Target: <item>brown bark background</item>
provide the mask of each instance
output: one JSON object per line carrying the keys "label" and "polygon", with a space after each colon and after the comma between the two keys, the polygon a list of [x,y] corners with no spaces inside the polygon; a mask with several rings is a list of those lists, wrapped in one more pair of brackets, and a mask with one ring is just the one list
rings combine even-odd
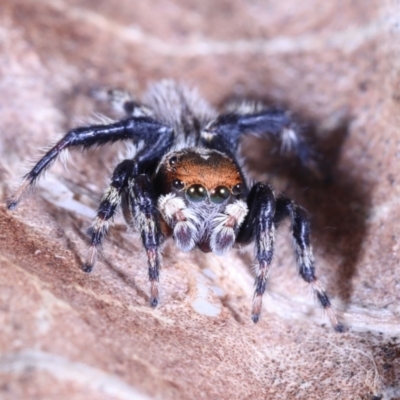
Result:
{"label": "brown bark background", "polygon": [[[399,1],[243,0],[199,1],[169,0],[157,1],[2,0],[0,18],[0,255],[0,399],[194,399],[400,399],[400,308],[399,245],[400,102]],[[67,170],[58,162],[15,212],[5,211],[6,195],[42,149],[67,130],[86,121],[103,107],[92,98],[93,90],[105,87],[122,87],[141,94],[149,82],[167,77],[178,79],[196,87],[215,107],[232,98],[253,98],[288,107],[310,124],[326,164],[332,169],[332,183],[320,182],[287,161],[275,161],[261,141],[253,140],[243,144],[254,178],[270,181],[310,211],[313,227],[313,241],[319,274],[349,332],[335,334],[296,271],[287,223],[279,230],[276,253],[261,321],[255,326],[250,320],[253,278],[249,267],[253,261],[251,250],[222,257],[198,252],[179,253],[171,242],[166,245],[161,280],[161,305],[154,311],[148,305],[147,272],[139,238],[127,232],[121,217],[117,217],[94,273],[86,275],[79,269],[87,247],[86,234],[120,147],[110,146],[83,153],[73,152]]]}

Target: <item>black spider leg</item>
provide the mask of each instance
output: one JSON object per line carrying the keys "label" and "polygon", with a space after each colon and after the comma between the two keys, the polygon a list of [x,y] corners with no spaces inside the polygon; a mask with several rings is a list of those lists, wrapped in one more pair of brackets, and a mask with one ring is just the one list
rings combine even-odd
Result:
{"label": "black spider leg", "polygon": [[294,151],[302,164],[318,173],[315,163],[315,155],[310,145],[305,139],[299,124],[290,116],[290,113],[284,110],[268,108],[262,111],[246,114],[234,113],[222,114],[207,127],[202,133],[202,141],[205,146],[224,152],[228,149],[233,153],[237,152],[240,141],[242,135],[252,134],[261,137],[265,137],[278,140],[283,151]]}
{"label": "black spider leg", "polygon": [[275,206],[275,199],[273,191],[268,185],[261,183],[256,183],[251,189],[247,200],[249,211],[239,231],[236,242],[240,244],[246,244],[254,240],[256,245],[256,256],[257,264],[255,268],[256,279],[255,280],[255,291],[252,310],[252,319],[254,323],[258,322],[262,307],[262,297],[266,289],[266,285],[270,270],[271,261],[273,257],[275,237],[275,226],[274,222]]}
{"label": "black spider leg", "polygon": [[[60,154],[67,149],[80,147],[83,148],[88,148],[94,145],[100,145],[121,140],[132,140],[137,143],[141,140],[145,140],[149,147],[153,149],[158,145],[168,141],[172,136],[172,129],[160,123],[149,117],[133,117],[115,123],[104,125],[95,125],[77,128],[70,131],[60,140],[42,157],[28,174],[23,179],[23,181],[19,188],[7,202],[8,209],[14,209],[24,194]],[[160,147],[164,149],[165,145]]]}
{"label": "black spider leg", "polygon": [[104,237],[107,233],[109,227],[109,223],[113,218],[121,202],[121,199],[127,186],[128,177],[132,174],[135,168],[135,162],[132,160],[124,160],[116,167],[113,173],[110,184],[104,194],[98,209],[96,217],[89,231],[91,238],[91,243],[86,260],[83,265],[82,269],[86,272],[91,272],[95,263],[98,249],[101,245]]}
{"label": "black spider leg", "polygon": [[281,195],[276,199],[276,214],[273,222],[277,225],[286,217],[291,218],[293,239],[299,272],[302,278],[311,285],[313,291],[324,309],[327,313],[333,326],[336,331],[340,332],[344,332],[344,326],[338,320],[333,310],[328,296],[316,277],[315,272],[315,263],[312,248],[310,241],[310,223],[305,212],[302,208],[286,197]]}
{"label": "black spider leg", "polygon": [[160,217],[157,208],[157,198],[152,184],[148,175],[141,174],[130,178],[128,182],[127,191],[127,201],[123,203],[123,207],[129,207],[129,210],[124,210],[124,216],[132,215],[135,224],[140,233],[143,245],[145,249],[148,261],[148,274],[151,286],[150,291],[150,304],[153,308],[158,305],[159,291],[158,286],[161,261],[160,247],[164,239],[160,227]]}
{"label": "black spider leg", "polygon": [[[91,246],[88,253],[88,256],[83,266],[84,272],[90,272],[93,268],[96,258],[97,250],[101,243],[103,238],[107,232],[109,223],[112,219],[120,204],[123,196],[127,197],[129,179],[135,177],[141,173],[152,175],[158,162],[164,154],[168,151],[172,144],[173,138],[172,130],[167,134],[161,135],[155,140],[138,152],[133,160],[123,160],[115,169],[112,176],[110,185],[103,196],[102,200],[98,209],[96,218],[91,229]],[[123,212],[129,226],[131,225],[127,216],[126,212]]]}

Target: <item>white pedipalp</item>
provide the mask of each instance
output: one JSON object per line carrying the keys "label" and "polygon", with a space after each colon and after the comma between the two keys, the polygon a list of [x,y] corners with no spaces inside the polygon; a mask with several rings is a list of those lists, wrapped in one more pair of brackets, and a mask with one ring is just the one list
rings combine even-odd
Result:
{"label": "white pedipalp", "polygon": [[238,200],[233,203],[228,205],[225,209],[224,214],[218,214],[212,221],[212,232],[210,240],[210,246],[213,252],[217,254],[224,254],[232,248],[236,239],[236,235],[248,212],[247,204],[243,200]]}
{"label": "white pedipalp", "polygon": [[164,220],[173,230],[173,236],[178,247],[184,251],[189,251],[195,247],[198,237],[199,231],[198,227],[199,225],[199,221],[195,213],[191,209],[187,207],[183,199],[172,193],[166,195],[160,196],[158,200],[158,208]]}

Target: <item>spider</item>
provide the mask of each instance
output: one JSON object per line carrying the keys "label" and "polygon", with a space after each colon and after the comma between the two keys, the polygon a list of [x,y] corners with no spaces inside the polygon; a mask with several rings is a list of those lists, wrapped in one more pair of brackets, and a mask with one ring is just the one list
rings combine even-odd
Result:
{"label": "spider", "polygon": [[304,165],[310,164],[312,156],[299,126],[287,111],[268,108],[256,103],[243,103],[220,115],[194,90],[172,80],[163,80],[151,86],[140,103],[126,92],[114,90],[108,91],[108,99],[125,113],[125,118],[116,122],[79,127],[71,130],[46,153],[23,179],[22,183],[7,203],[8,210],[14,209],[28,190],[60,154],[71,148],[85,148],[120,141],[127,141],[135,146],[136,153],[118,164],[112,174],[110,184],[103,196],[90,232],[91,245],[82,268],[86,273],[92,271],[96,260],[96,255],[116,211],[120,206],[127,225],[139,231],[147,257],[150,286],[150,306],[157,306],[159,299],[159,274],[161,262],[160,248],[165,240],[172,236],[178,249],[189,251],[196,247],[203,251],[222,255],[234,246],[239,247],[255,241],[255,290],[252,308],[252,321],[259,322],[264,294],[274,252],[275,230],[283,219],[290,218],[294,246],[299,274],[312,288],[321,305],[326,311],[335,330],[340,332],[345,329],[336,317],[327,294],[316,278],[313,253],[310,241],[310,224],[304,209],[282,194],[275,194],[271,186],[262,182],[249,185],[240,165],[240,138],[250,134],[280,141],[283,149],[293,148]]}

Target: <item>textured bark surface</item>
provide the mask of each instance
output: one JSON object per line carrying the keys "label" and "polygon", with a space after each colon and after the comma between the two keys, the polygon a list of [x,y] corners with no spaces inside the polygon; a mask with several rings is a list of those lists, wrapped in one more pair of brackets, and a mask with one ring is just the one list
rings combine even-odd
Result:
{"label": "textured bark surface", "polygon": [[[254,0],[133,2],[45,0],[2,0],[0,18],[0,322],[0,399],[131,399],[152,398],[175,399],[400,399],[400,306],[399,249],[400,103],[399,1]],[[86,233],[119,148],[114,146],[71,155],[68,171],[58,162],[15,212],[5,211],[6,195],[38,153],[58,136],[103,108],[90,96],[94,89],[120,86],[141,94],[148,83],[165,77],[176,78],[196,87],[215,107],[232,98],[254,98],[289,107],[310,124],[325,162],[331,169],[333,181],[327,184],[305,174],[290,163],[269,157],[268,147],[256,139],[243,144],[254,178],[270,181],[310,211],[313,225],[313,241],[319,275],[349,331],[343,334],[334,333],[303,282],[297,276],[287,223],[279,232],[275,259],[261,321],[255,326],[250,320],[253,280],[249,266],[253,263],[251,250],[243,254],[233,251],[224,258],[198,252],[179,253],[171,242],[165,248],[161,284],[161,305],[154,311],[148,305],[147,272],[139,238],[128,233],[121,218],[117,218],[95,271],[88,276],[79,269],[87,247]]]}

